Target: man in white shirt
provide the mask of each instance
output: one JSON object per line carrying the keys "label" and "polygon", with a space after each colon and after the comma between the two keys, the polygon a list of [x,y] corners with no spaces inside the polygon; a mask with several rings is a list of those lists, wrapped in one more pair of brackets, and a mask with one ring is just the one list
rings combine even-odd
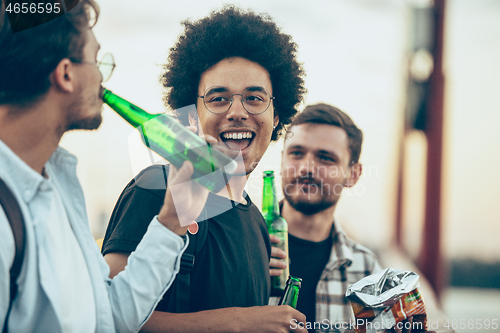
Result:
{"label": "man in white shirt", "polygon": [[[76,158],[57,145],[67,130],[82,129],[90,130],[99,128],[102,110],[101,85],[103,77],[99,70],[104,64],[96,61],[99,45],[89,25],[92,12],[97,18],[99,10],[94,0],[80,0],[56,11],[60,14],[45,15],[38,11],[29,15],[20,10],[16,13],[11,2],[0,2],[0,179],[7,185],[21,209],[25,230],[24,254],[20,272],[16,279],[17,293],[10,294],[10,272],[16,252],[16,242],[6,214],[8,207],[0,208],[0,327],[9,332],[130,332],[139,330],[172,282],[179,269],[180,257],[187,245],[184,235],[188,227],[182,227],[176,213],[182,211],[183,218],[194,219],[200,214],[209,191],[196,184],[182,186],[183,194],[193,199],[174,206],[169,189],[161,211],[153,219],[142,241],[128,260],[127,268],[113,279],[109,278],[109,269],[90,233],[82,190],[76,176]],[[192,164],[187,162],[177,171],[173,166],[169,179],[169,186],[189,181],[193,169]],[[37,2],[26,1],[29,8],[36,8]],[[60,6],[52,5],[52,14]]]}

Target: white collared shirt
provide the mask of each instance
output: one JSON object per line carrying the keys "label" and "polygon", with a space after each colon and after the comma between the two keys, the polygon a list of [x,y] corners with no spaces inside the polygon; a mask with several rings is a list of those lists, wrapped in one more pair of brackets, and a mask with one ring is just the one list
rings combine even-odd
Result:
{"label": "white collared shirt", "polygon": [[[135,253],[130,255],[126,269],[111,280],[109,276],[109,267],[100,253],[99,249],[91,234],[84,201],[83,192],[76,176],[76,158],[60,147],[55,151],[45,166],[50,181],[32,169],[16,155],[0,140],[0,176],[11,190],[19,203],[25,222],[26,232],[25,252],[21,272],[17,280],[19,288],[8,321],[8,332],[48,332],[52,333],[67,332],[65,328],[66,314],[65,301],[61,295],[63,289],[59,283],[61,277],[55,273],[55,256],[52,242],[58,242],[67,237],[68,230],[71,230],[78,243],[85,262],[93,292],[95,312],[95,325],[89,325],[91,332],[137,332],[149,317],[157,304],[173,281],[179,269],[181,255],[189,243],[160,224],[155,216]],[[3,327],[9,303],[10,278],[9,273],[15,253],[13,235],[4,213],[0,207],[0,327]],[[48,232],[51,214],[51,207],[55,191],[59,194],[71,228],[66,230],[63,235],[52,238]],[[77,288],[73,293],[74,303],[89,298],[88,288]],[[85,270],[81,262],[68,261],[66,270]]]}

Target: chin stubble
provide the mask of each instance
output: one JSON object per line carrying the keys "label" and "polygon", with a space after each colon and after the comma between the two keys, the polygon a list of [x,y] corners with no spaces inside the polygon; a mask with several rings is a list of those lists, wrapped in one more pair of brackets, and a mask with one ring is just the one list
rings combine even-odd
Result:
{"label": "chin stubble", "polygon": [[300,212],[305,215],[313,215],[329,208],[335,205],[336,201],[321,200],[320,202],[312,203],[308,201],[296,201],[292,196],[288,194],[284,190],[284,196],[288,203],[296,210]]}
{"label": "chin stubble", "polygon": [[95,130],[99,128],[102,122],[102,116],[100,112],[99,114],[91,118],[89,118],[73,120],[70,122],[68,124],[66,131],[77,130]]}

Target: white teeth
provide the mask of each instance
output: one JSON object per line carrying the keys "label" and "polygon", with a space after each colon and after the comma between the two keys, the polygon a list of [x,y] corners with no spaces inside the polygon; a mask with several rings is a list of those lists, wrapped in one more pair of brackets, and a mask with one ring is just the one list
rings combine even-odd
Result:
{"label": "white teeth", "polygon": [[251,132],[241,133],[243,132],[239,132],[237,133],[224,133],[223,136],[226,139],[235,139],[233,140],[240,139],[244,139],[248,138],[248,139],[252,138],[252,134]]}

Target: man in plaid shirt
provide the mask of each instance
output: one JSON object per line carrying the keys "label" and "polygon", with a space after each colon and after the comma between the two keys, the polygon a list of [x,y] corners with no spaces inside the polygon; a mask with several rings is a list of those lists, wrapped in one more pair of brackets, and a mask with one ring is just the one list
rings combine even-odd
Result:
{"label": "man in plaid shirt", "polygon": [[[333,218],[336,206],[343,188],[354,186],[362,173],[362,166],[359,162],[362,143],[362,133],[347,115],[335,107],[323,103],[306,107],[304,111],[296,116],[291,124],[285,139],[282,162],[282,183],[285,199],[281,204],[281,215],[287,220],[289,228],[289,240],[290,274],[303,279],[297,309],[307,316],[306,328],[311,332],[354,331],[354,316],[351,306],[344,296],[348,286],[381,269],[373,253],[366,248],[348,239],[342,231],[339,224]],[[273,247],[271,263],[271,275],[279,275],[280,269],[285,267],[285,252]],[[279,240],[270,236],[273,243]],[[290,323],[293,329],[297,323]]]}

